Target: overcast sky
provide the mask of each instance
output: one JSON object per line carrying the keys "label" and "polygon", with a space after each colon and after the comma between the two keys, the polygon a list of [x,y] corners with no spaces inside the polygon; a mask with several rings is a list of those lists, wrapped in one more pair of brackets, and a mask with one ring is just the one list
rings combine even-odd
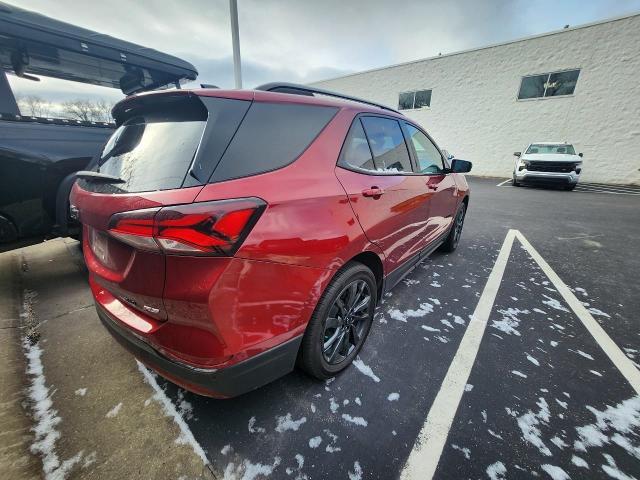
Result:
{"label": "overcast sky", "polygon": [[[269,81],[309,82],[358,71],[486,45],[559,29],[566,24],[576,25],[640,11],[640,0],[448,0],[393,1],[371,0],[238,0],[244,87],[250,88]],[[200,72],[198,81],[233,88],[233,70],[228,0],[8,0],[12,4],[67,22],[178,56],[193,63]],[[100,96],[118,100],[122,95],[116,90],[45,79],[39,84],[9,76],[16,93],[36,93],[56,101],[83,96]]]}

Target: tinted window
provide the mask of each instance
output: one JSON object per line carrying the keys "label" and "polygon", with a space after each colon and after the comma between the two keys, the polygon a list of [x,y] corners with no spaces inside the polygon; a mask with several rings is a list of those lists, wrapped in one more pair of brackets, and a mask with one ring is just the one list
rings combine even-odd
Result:
{"label": "tinted window", "polygon": [[138,192],[179,188],[182,184],[188,169],[192,161],[205,127],[206,120],[174,121],[156,121],[152,118],[141,116],[130,120],[116,130],[104,148],[97,166],[99,172],[121,178],[125,182],[116,184],[103,184],[83,181],[83,187],[93,191],[102,191],[115,193],[128,192]]}
{"label": "tinted window", "polygon": [[579,70],[572,71],[568,71],[550,74],[547,86],[547,88],[545,96],[550,97],[548,96],[570,95],[574,93],[575,88],[579,74]]}
{"label": "tinted window", "polygon": [[339,163],[344,166],[353,168],[373,171],[375,168],[371,153],[360,119],[356,119],[352,124],[344,145]]}
{"label": "tinted window", "polygon": [[399,96],[398,109],[401,110],[413,109],[417,109],[430,106],[432,90],[420,90],[414,91],[400,93]]}
{"label": "tinted window", "polygon": [[415,108],[429,107],[431,99],[431,90],[422,90],[416,92],[415,96],[414,107]]}
{"label": "tinted window", "polygon": [[206,183],[238,127],[251,102],[231,99],[166,94],[157,96],[140,97],[130,102],[123,124],[112,135],[99,158],[94,159],[87,168],[94,171],[99,167],[100,172],[118,176],[126,182],[115,184],[80,181],[81,185],[88,190],[105,193],[139,192],[187,187]]}
{"label": "tinted window", "polygon": [[362,117],[362,122],[374,156],[376,170],[388,172],[412,172],[411,164],[404,138],[398,121],[386,118],[376,117]]}
{"label": "tinted window", "polygon": [[337,112],[337,108],[332,107],[292,104],[253,103],[211,178],[213,182],[254,175],[277,169],[290,164],[299,157]]}
{"label": "tinted window", "polygon": [[399,99],[398,108],[399,110],[412,109],[414,104],[415,92],[405,92],[399,94]]}
{"label": "tinted window", "polygon": [[443,165],[440,153],[436,147],[425,134],[410,124],[405,124],[410,139],[416,153],[419,171],[426,174],[433,173],[441,173],[443,170]]}
{"label": "tinted window", "polygon": [[536,76],[523,77],[518,97],[520,99],[526,99],[543,97],[545,88],[545,84],[548,77],[547,75],[540,75]]}
{"label": "tinted window", "polygon": [[518,99],[543,98],[573,94],[576,86],[580,70],[567,71],[528,76],[522,78]]}

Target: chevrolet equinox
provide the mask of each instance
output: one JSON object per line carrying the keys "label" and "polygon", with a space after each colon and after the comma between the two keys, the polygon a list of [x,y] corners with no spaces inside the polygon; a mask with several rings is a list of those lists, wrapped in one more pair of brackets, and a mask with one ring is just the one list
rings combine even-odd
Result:
{"label": "chevrolet equinox", "polygon": [[459,242],[469,198],[469,187],[462,173],[470,171],[470,162],[446,158],[422,127],[392,109],[346,95],[292,84],[269,84],[253,90],[177,90],[133,95],[113,107],[117,129],[87,171],[80,171],[71,195],[72,208],[83,223],[83,250],[98,315],[111,334],[145,364],[173,382],[195,393],[220,398],[232,397],[261,386],[293,370],[296,364],[317,379],[330,378],[348,366],[359,352],[371,328],[375,308],[381,297],[419,262],[438,248],[452,252]]}

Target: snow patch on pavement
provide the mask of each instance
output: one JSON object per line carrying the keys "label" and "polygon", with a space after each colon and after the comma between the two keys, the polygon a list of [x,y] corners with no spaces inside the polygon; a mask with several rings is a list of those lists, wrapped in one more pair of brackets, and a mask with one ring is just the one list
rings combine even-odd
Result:
{"label": "snow patch on pavement", "polygon": [[233,462],[230,462],[225,469],[223,480],[254,480],[261,476],[270,476],[273,472],[281,463],[281,458],[277,455],[274,459],[273,464],[269,465],[258,463],[255,464],[250,461],[245,459],[241,463],[237,465]]}
{"label": "snow patch on pavement", "polygon": [[338,439],[338,436],[334,434],[329,430],[325,428],[324,432],[329,438],[330,440],[324,450],[328,453],[332,453],[339,452],[341,451],[341,447],[336,446],[336,443]]}
{"label": "snow patch on pavement", "polygon": [[284,416],[276,416],[276,423],[275,432],[282,433],[289,430],[296,431],[299,429],[302,424],[306,423],[307,419],[304,416],[297,420],[292,419],[291,413],[288,413]]}
{"label": "snow patch on pavement", "polygon": [[505,475],[507,470],[505,466],[502,462],[499,461],[492,464],[487,467],[486,472],[488,476],[491,480],[501,480],[505,479]]}
{"label": "snow patch on pavement", "polygon": [[[620,403],[615,406],[608,406],[602,411],[590,406],[585,407],[595,416],[595,422],[575,428],[580,439],[574,442],[574,450],[584,452],[593,447],[599,447],[613,443],[624,449],[630,455],[640,460],[640,444],[637,440],[637,431],[640,427],[640,396],[635,396]],[[609,464],[609,468],[613,469],[614,465]]]}
{"label": "snow patch on pavement", "polygon": [[388,401],[396,401],[398,400],[400,396],[399,393],[395,392],[391,393],[390,393],[387,398]]}
{"label": "snow patch on pavement", "polygon": [[165,414],[173,419],[180,431],[180,436],[176,439],[176,443],[189,445],[206,466],[209,462],[204,451],[193,435],[190,429],[172,401],[169,398],[158,384],[154,375],[140,362],[136,360],[137,365],[145,380],[151,387],[154,391],[153,399],[159,403]]}
{"label": "snow patch on pavement", "polygon": [[585,460],[580,457],[573,455],[571,461],[573,464],[579,467],[589,469],[589,465],[588,464]]}
{"label": "snow patch on pavement", "polygon": [[253,416],[249,419],[248,424],[248,429],[249,433],[262,433],[266,432],[266,429],[262,427],[256,427],[255,425],[257,421],[256,417],[254,416]]}
{"label": "snow patch on pavement", "polygon": [[424,325],[422,325],[421,328],[427,331],[432,332],[439,332],[442,330],[435,328],[434,328]]}
{"label": "snow patch on pavement", "polygon": [[526,354],[527,360],[534,364],[534,365],[538,366],[540,365],[539,361],[529,354]]}
{"label": "snow patch on pavement", "polygon": [[391,309],[387,312],[391,318],[403,322],[407,322],[408,318],[416,318],[423,317],[428,314],[433,312],[433,305],[425,302],[420,304],[418,310],[410,309],[403,311],[396,309]]}
{"label": "snow patch on pavement", "polygon": [[112,418],[118,415],[119,412],[123,405],[123,404],[124,403],[120,402],[111,409],[105,416],[107,418]]}
{"label": "snow patch on pavement", "polygon": [[569,475],[560,467],[548,464],[545,464],[540,467],[544,471],[554,480],[570,480]]}
{"label": "snow patch on pavement", "polygon": [[452,449],[460,451],[464,456],[468,461],[471,457],[469,448],[465,448],[461,447],[456,444],[451,444]]}
{"label": "snow patch on pavement", "polygon": [[520,332],[516,329],[519,327],[520,321],[517,315],[525,314],[525,315],[530,313],[528,309],[509,308],[507,309],[498,310],[498,313],[502,315],[502,320],[492,320],[491,326],[509,335],[521,336]]}
{"label": "snow patch on pavement", "polygon": [[376,383],[380,382],[380,378],[373,373],[372,369],[368,366],[361,360],[358,355],[355,360],[351,364],[356,367],[360,372],[372,379]]}
{"label": "snow patch on pavement", "polygon": [[542,303],[551,307],[557,310],[566,312],[570,312],[571,311],[566,308],[557,300],[544,294],[541,295],[547,299],[548,300],[543,300]]}
{"label": "snow patch on pavement", "polygon": [[342,414],[342,418],[346,421],[361,426],[366,427],[369,425],[368,424],[367,420],[360,416],[358,416],[354,417],[350,415],[345,413],[346,414]]}
{"label": "snow patch on pavement", "polygon": [[537,448],[544,456],[551,456],[552,454],[541,438],[541,432],[537,425],[545,424],[549,421],[550,415],[549,407],[546,401],[543,397],[539,397],[539,401],[536,403],[540,410],[536,413],[530,410],[528,412],[517,418],[517,423],[523,434],[523,439]]}
{"label": "snow patch on pavement", "polygon": [[349,471],[348,474],[349,480],[362,480],[362,478],[363,472],[359,462],[355,460],[354,465],[354,472]]}
{"label": "snow patch on pavement", "polygon": [[601,316],[608,318],[611,318],[610,315],[596,308],[595,308],[592,307],[587,309],[592,315]]}
{"label": "snow patch on pavement", "polygon": [[322,442],[322,437],[320,436],[316,436],[312,438],[310,438],[308,443],[310,448],[314,449],[318,447],[319,447]]}

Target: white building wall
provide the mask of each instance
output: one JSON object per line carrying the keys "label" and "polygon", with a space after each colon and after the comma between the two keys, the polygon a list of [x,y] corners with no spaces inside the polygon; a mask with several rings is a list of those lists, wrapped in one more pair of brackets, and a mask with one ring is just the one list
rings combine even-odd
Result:
{"label": "white building wall", "polygon": [[[315,83],[312,85],[361,97],[397,108],[399,92],[432,88],[431,108],[402,111],[423,126],[441,147],[454,153],[456,157],[472,161],[474,175],[510,177],[514,161],[513,152],[523,150],[528,143],[538,141],[565,141],[575,144],[577,152],[584,152],[583,181],[640,184],[640,14],[552,33],[499,45],[378,69]],[[581,69],[574,96],[516,101],[522,76],[574,68]]]}

